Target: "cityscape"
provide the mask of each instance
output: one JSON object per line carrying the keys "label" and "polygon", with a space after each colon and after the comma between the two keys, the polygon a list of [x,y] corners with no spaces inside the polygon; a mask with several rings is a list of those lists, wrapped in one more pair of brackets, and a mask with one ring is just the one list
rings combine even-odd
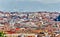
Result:
{"label": "cityscape", "polygon": [[0,37],[60,37],[60,0],[0,0]]}
{"label": "cityscape", "polygon": [[0,11],[0,32],[3,32],[4,33],[6,37],[60,37],[60,13],[58,12],[48,12],[44,11],[34,12],[6,12]]}

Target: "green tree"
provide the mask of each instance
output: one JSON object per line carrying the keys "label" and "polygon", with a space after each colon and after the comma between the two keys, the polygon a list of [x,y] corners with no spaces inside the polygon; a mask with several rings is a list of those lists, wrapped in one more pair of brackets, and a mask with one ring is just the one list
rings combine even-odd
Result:
{"label": "green tree", "polygon": [[6,37],[4,33],[2,32],[0,32],[0,37]]}

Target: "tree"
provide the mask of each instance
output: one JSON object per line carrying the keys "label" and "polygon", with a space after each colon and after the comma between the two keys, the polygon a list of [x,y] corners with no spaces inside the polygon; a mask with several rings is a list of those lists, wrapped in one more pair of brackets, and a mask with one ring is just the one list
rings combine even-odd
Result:
{"label": "tree", "polygon": [[60,15],[53,20],[55,21],[60,21]]}
{"label": "tree", "polygon": [[7,37],[3,35],[6,35],[2,32],[0,32],[0,37]]}

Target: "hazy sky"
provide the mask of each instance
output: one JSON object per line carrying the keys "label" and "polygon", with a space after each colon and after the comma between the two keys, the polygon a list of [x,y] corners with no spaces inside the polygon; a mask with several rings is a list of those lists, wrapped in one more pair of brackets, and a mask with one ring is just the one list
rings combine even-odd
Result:
{"label": "hazy sky", "polygon": [[0,0],[0,10],[3,11],[16,11],[21,12],[25,12],[28,11],[26,12],[37,11],[56,11],[60,12],[60,0]]}

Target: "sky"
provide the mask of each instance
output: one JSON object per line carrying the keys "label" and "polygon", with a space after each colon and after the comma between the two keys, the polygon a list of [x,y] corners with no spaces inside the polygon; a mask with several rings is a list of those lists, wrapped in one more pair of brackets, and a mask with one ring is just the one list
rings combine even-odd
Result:
{"label": "sky", "polygon": [[21,12],[30,12],[43,11],[47,11],[56,12],[54,11],[60,12],[60,0],[0,0],[0,11],[4,11],[13,12],[11,11],[16,12],[14,11]]}

